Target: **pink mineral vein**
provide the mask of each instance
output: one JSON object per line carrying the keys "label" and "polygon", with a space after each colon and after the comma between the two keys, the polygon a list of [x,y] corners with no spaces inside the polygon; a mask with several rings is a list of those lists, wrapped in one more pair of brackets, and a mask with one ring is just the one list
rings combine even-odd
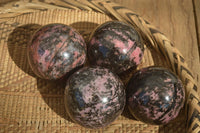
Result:
{"label": "pink mineral vein", "polygon": [[142,52],[140,48],[139,47],[135,47],[137,48],[131,53],[131,58],[134,58],[134,62],[138,65],[139,64],[141,59],[139,55],[143,53]]}

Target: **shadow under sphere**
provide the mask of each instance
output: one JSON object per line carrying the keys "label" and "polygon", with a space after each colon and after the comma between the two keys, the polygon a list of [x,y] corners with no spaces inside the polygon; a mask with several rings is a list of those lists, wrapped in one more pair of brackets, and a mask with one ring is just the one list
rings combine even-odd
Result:
{"label": "shadow under sphere", "polygon": [[70,24],[70,26],[77,30],[83,37],[84,38],[86,43],[88,43],[89,36],[91,35],[91,34],[96,28],[99,24],[91,22],[90,22],[80,21],[82,22],[77,22]]}
{"label": "shadow under sphere", "polygon": [[41,25],[35,24],[25,24],[27,25],[23,25],[16,28],[9,34],[8,41],[8,49],[10,56],[17,66],[26,73],[30,75],[31,76],[36,77],[36,76],[33,72],[28,62],[27,53],[27,47],[29,44],[31,38],[34,33],[37,29],[41,27]]}
{"label": "shadow under sphere", "polygon": [[65,110],[64,103],[64,92],[66,80],[66,77],[63,78],[56,81],[51,81],[38,78],[34,73],[31,68],[28,62],[27,53],[27,46],[28,46],[32,36],[33,36],[34,32],[41,28],[41,25],[35,24],[27,24],[18,27],[13,30],[10,34],[8,38],[8,49],[10,56],[17,66],[23,71],[33,77],[37,79],[37,88],[40,92],[44,101],[55,113],[69,121],[71,121]]}

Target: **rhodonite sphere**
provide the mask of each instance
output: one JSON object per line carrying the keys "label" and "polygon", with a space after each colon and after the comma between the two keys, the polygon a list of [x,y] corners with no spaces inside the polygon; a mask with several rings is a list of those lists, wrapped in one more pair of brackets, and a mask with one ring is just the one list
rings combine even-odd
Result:
{"label": "rhodonite sphere", "polygon": [[83,38],[82,37],[76,30],[66,25],[62,24],[50,24],[42,27],[34,33],[34,34],[31,41],[27,51],[28,51],[28,57],[29,63],[34,73],[41,78],[48,79],[57,79],[62,77],[67,73],[73,69],[79,66],[83,65],[86,59],[86,45]]}
{"label": "rhodonite sphere", "polygon": [[105,127],[116,119],[122,112],[124,108],[126,99],[125,94],[125,90],[121,81],[118,77],[109,70],[104,68],[94,67],[86,67],[74,73],[69,79],[66,86],[65,91],[65,106],[68,113],[71,119],[77,123],[85,127],[90,128],[96,128]]}
{"label": "rhodonite sphere", "polygon": [[133,116],[137,119],[146,123],[151,124],[161,125],[169,123],[169,122],[177,117],[180,111],[184,104],[185,96],[185,92],[182,84],[180,80],[170,71],[164,68],[154,67],[147,67],[149,68],[144,68],[136,72],[131,78],[127,87],[127,99],[128,107]]}
{"label": "rhodonite sphere", "polygon": [[142,43],[141,39],[137,31],[131,26],[123,22],[117,21],[110,21],[105,23],[104,23],[98,27],[97,28],[92,34],[89,40],[88,47],[88,56],[89,60],[92,65],[96,65],[108,68],[117,73],[120,73],[132,67],[136,67],[141,62],[143,55],[144,47]]}

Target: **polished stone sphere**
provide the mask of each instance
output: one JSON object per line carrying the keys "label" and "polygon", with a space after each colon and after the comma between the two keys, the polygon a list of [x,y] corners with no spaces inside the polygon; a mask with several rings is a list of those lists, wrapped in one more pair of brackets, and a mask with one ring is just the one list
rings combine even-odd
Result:
{"label": "polished stone sphere", "polygon": [[67,112],[72,120],[77,123],[85,127],[90,128],[96,128],[105,127],[116,119],[122,112],[124,108],[126,99],[125,94],[125,90],[123,84],[119,78],[109,70],[104,68],[94,67],[87,67],[81,69],[73,74],[69,79],[66,86],[65,91],[65,105]]}
{"label": "polished stone sphere", "polygon": [[147,67],[149,68],[144,68],[136,72],[131,78],[127,87],[127,99],[128,107],[133,116],[137,119],[146,123],[150,124],[161,125],[169,123],[169,122],[177,117],[180,111],[184,104],[185,96],[185,92],[182,84],[180,80],[170,71],[164,68],[154,67]]}
{"label": "polished stone sphere", "polygon": [[104,23],[101,25],[94,31],[89,40],[88,47],[88,56],[89,60],[92,65],[96,65],[108,68],[114,72],[116,73],[120,73],[132,67],[136,67],[141,61],[143,56],[144,48],[143,44],[142,43],[141,38],[136,30],[131,26],[123,22],[117,21],[111,21]]}
{"label": "polished stone sphere", "polygon": [[28,47],[28,57],[29,63],[34,73],[41,78],[46,79],[57,79],[62,77],[67,73],[73,69],[79,66],[83,65],[86,59],[86,45],[81,35],[74,29],[66,25],[62,24],[50,24],[42,27],[37,31],[35,33],[33,36],[31,41]]}

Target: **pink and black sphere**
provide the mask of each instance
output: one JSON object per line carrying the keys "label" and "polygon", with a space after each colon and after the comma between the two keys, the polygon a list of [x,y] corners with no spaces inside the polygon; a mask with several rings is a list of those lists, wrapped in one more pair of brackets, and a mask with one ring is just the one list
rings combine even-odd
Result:
{"label": "pink and black sphere", "polygon": [[41,78],[48,79],[57,79],[63,77],[64,75],[72,70],[77,67],[83,65],[86,59],[86,45],[83,38],[82,37],[76,30],[66,25],[62,24],[50,24],[44,26],[37,31],[35,33],[33,36],[29,46],[28,47],[28,55],[29,63],[31,67],[35,74]]}
{"label": "pink and black sphere", "polygon": [[99,128],[104,127],[108,125],[116,119],[122,112],[124,108],[126,99],[125,90],[122,82],[117,75],[113,73],[108,69],[97,67],[87,67],[81,69],[73,74],[67,82],[67,85],[65,91],[65,106],[68,113],[71,118],[77,123],[85,127],[90,128]]}
{"label": "pink and black sphere", "polygon": [[110,21],[100,25],[92,34],[89,41],[88,48],[88,57],[91,64],[108,68],[114,72],[116,73],[120,73],[132,67],[136,67],[141,62],[143,55],[144,47],[142,43],[141,38],[138,32],[131,26],[123,22],[117,21]]}
{"label": "pink and black sphere", "polygon": [[135,73],[130,80],[128,85],[127,88],[127,101],[128,107],[133,116],[139,120],[149,124],[163,125],[168,123],[177,117],[180,111],[184,104],[185,96],[185,92],[181,81],[170,71],[164,68],[154,67],[148,67],[140,70]]}

